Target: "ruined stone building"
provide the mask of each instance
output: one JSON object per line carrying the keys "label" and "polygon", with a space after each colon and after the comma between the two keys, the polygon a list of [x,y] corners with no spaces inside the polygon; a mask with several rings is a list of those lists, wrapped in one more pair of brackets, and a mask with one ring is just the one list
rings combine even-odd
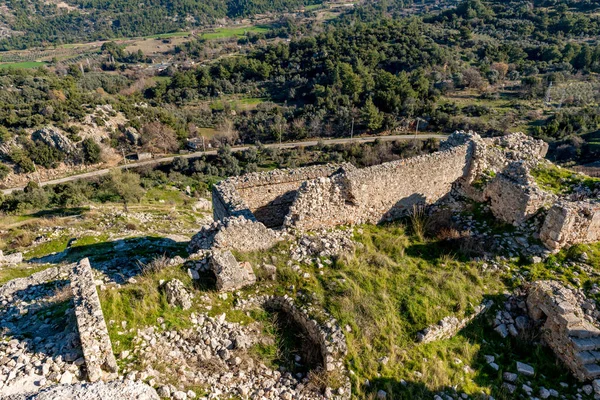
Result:
{"label": "ruined stone building", "polygon": [[442,143],[440,152],[381,164],[365,168],[357,168],[349,164],[311,166],[302,168],[253,173],[224,180],[214,186],[212,195],[215,224],[202,230],[191,242],[190,251],[219,247],[247,251],[269,248],[287,231],[302,231],[364,223],[377,223],[395,219],[411,211],[415,205],[428,205],[438,202],[453,191],[473,200],[481,202],[488,201],[495,216],[505,222],[518,225],[540,212],[546,213],[545,221],[539,233],[542,241],[551,251],[573,244],[600,240],[600,204],[597,199],[587,199],[577,202],[565,200],[541,189],[532,177],[530,170],[542,162],[547,150],[547,144],[520,133],[485,140],[475,133],[456,132]]}

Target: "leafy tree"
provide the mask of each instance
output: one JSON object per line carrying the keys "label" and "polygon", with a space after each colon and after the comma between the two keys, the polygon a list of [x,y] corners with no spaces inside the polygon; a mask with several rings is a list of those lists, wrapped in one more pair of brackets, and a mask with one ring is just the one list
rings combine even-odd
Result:
{"label": "leafy tree", "polygon": [[140,176],[131,172],[123,172],[118,168],[112,170],[105,185],[106,190],[113,193],[115,195],[123,202],[124,211],[128,213],[128,205],[132,202],[139,202],[143,197],[145,192],[140,183]]}
{"label": "leafy tree", "polygon": [[99,145],[91,138],[87,138],[83,140],[82,145],[84,162],[88,164],[93,164],[98,163],[102,160],[101,153],[101,149]]}
{"label": "leafy tree", "polygon": [[372,99],[368,98],[362,110],[362,120],[369,130],[374,131],[380,129],[383,123],[384,118],[383,113],[380,112],[378,108],[374,105]]}

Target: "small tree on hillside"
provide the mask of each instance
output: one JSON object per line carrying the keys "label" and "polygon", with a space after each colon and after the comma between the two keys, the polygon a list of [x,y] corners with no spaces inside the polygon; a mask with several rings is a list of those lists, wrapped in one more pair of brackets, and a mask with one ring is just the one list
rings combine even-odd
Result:
{"label": "small tree on hillside", "polygon": [[128,172],[122,172],[121,169],[115,169],[111,171],[109,179],[107,183],[107,189],[120,198],[123,203],[125,212],[128,213],[128,204],[132,202],[139,202],[144,195],[145,191],[140,184],[140,176],[134,173]]}
{"label": "small tree on hillside", "polygon": [[142,128],[142,143],[147,150],[152,152],[171,153],[177,151],[179,147],[175,131],[170,127],[157,121],[146,124]]}

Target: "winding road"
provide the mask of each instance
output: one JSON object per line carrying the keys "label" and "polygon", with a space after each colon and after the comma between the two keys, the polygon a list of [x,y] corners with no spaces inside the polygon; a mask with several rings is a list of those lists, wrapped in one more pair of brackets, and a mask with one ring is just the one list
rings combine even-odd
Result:
{"label": "winding road", "polygon": [[[176,157],[187,158],[196,158],[205,155],[213,155],[217,153],[217,149],[164,157],[120,165],[111,168],[107,168],[61,178],[45,181],[40,183],[41,186],[63,183],[81,179],[96,177],[108,174],[110,170],[116,168],[124,169],[172,162]],[[378,139],[384,141],[409,140],[419,139],[424,140],[433,138],[436,139],[445,139],[448,135],[434,134],[420,134],[418,135],[400,135],[378,136],[362,137],[352,138],[324,139],[320,140],[326,145],[356,143],[365,143],[372,142]],[[308,147],[318,145],[318,140],[282,143],[265,144],[266,148],[280,148],[282,149],[300,147]],[[22,190],[24,186],[2,189],[2,193],[6,195],[10,194],[14,191]],[[246,150],[251,146],[240,146],[231,148],[233,152],[237,152]]]}

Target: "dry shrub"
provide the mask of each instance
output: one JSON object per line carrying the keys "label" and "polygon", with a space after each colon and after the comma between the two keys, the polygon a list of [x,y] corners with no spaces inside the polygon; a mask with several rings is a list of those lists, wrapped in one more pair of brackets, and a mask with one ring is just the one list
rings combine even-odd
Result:
{"label": "dry shrub", "polygon": [[322,393],[328,388],[338,388],[343,386],[345,379],[340,371],[336,370],[328,372],[321,369],[318,369],[309,371],[307,376],[308,380],[307,385],[307,389]]}
{"label": "dry shrub", "polygon": [[125,225],[126,230],[133,231],[139,230],[136,224],[132,222],[130,222]]}
{"label": "dry shrub", "polygon": [[158,273],[170,266],[170,259],[164,254],[154,259],[150,262],[146,264],[141,264],[142,274],[146,274],[145,275]]}
{"label": "dry shrub", "polygon": [[33,235],[28,231],[21,231],[14,237],[13,242],[16,248],[17,247],[26,247],[30,246],[33,242]]}
{"label": "dry shrub", "polygon": [[69,300],[73,297],[73,293],[71,288],[68,284],[60,287],[55,290],[54,295],[54,301],[58,303],[61,303],[65,301]]}
{"label": "dry shrub", "polygon": [[414,204],[412,210],[409,215],[409,218],[413,234],[416,236],[419,241],[424,241],[426,232],[429,221],[428,222],[429,218],[426,213],[426,206],[419,204]]}

